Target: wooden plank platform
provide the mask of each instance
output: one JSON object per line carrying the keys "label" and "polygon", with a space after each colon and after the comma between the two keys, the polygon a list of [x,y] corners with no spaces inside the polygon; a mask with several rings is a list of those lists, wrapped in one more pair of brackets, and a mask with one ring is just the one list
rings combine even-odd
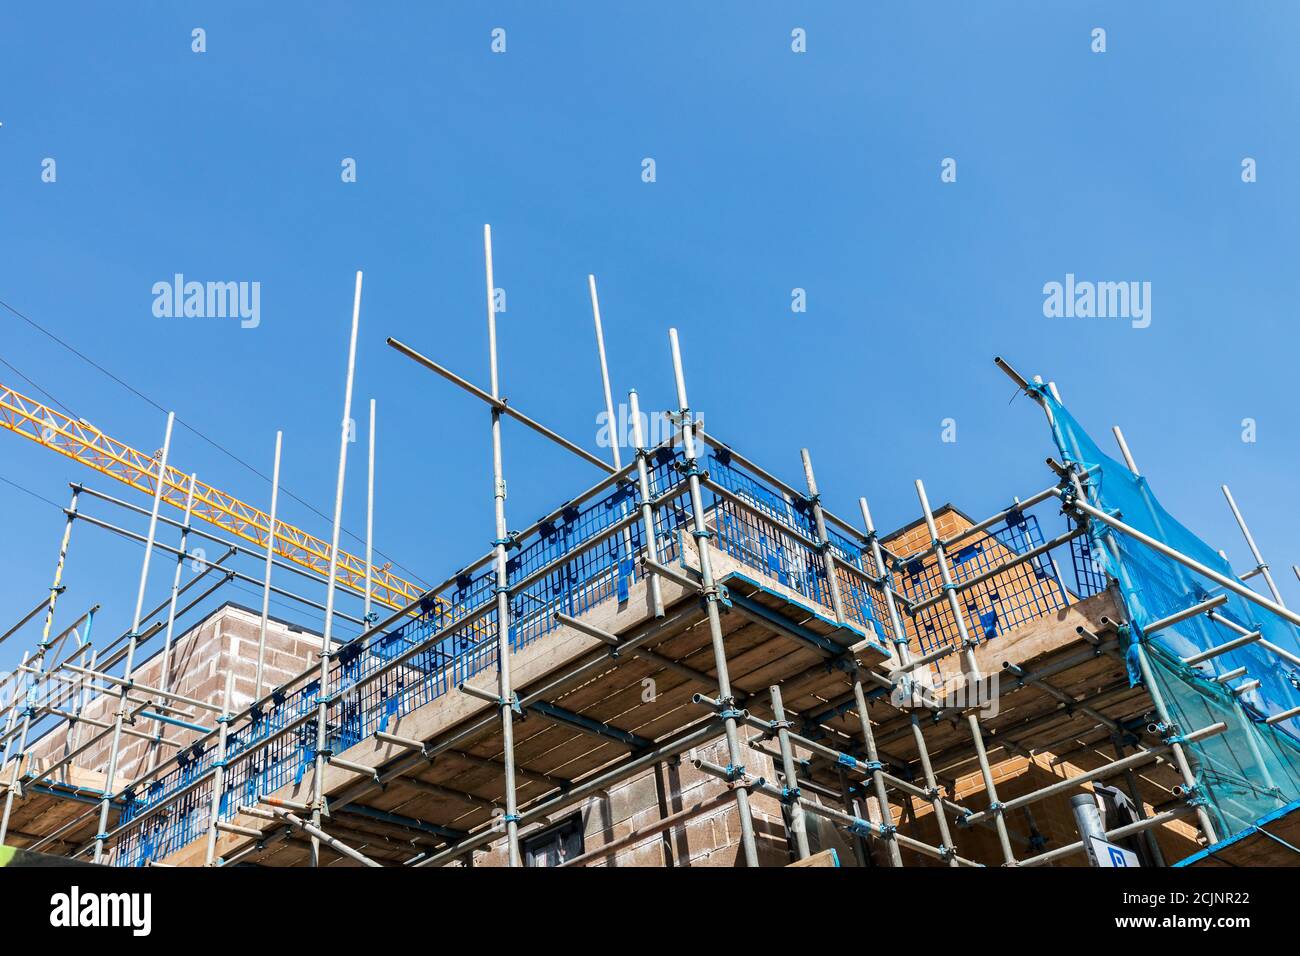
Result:
{"label": "wooden plank platform", "polygon": [[840,864],[836,850],[832,848],[811,855],[802,860],[797,861],[788,865],[790,867],[807,867],[838,868]]}
{"label": "wooden plank platform", "polygon": [[[15,799],[6,840],[16,848],[25,848],[73,821],[98,805],[103,793],[104,773],[73,766],[63,768],[55,774],[53,780],[44,780],[38,788],[26,787],[22,796]],[[47,846],[48,850],[55,853],[71,853],[94,838],[98,825],[98,812],[94,811]],[[118,808],[116,804],[110,807],[110,826],[117,822]],[[43,769],[43,762],[35,763],[35,773]]]}

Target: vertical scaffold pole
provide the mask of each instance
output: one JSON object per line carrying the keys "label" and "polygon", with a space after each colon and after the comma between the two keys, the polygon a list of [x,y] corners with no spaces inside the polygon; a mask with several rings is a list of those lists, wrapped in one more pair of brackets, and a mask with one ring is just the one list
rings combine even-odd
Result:
{"label": "vertical scaffold pole", "polygon": [[1241,531],[1255,562],[1257,571],[1261,574],[1275,602],[1280,605],[1285,606],[1284,600],[1271,574],[1268,563],[1264,559],[1226,483],[1220,486],[1233,515]]}
{"label": "vertical scaffold pole", "polygon": [[80,487],[74,487],[62,537],[43,627],[40,649],[40,654],[44,654],[48,644],[58,597],[63,589],[62,580],[70,541],[71,529],[76,517]]}
{"label": "vertical scaffold pole", "polygon": [[[77,686],[78,690],[78,704],[74,712],[77,719],[69,722],[65,737],[65,750],[64,757],[70,757],[76,748],[79,739],[80,719],[87,706],[93,699],[93,694],[89,687],[91,680],[83,674],[78,674]],[[98,649],[91,647],[88,661],[84,650],[80,661],[82,667],[94,672],[98,657]]]}
{"label": "vertical scaffold pole", "polygon": [[[1141,480],[1138,486],[1144,503],[1153,523],[1155,529],[1161,538],[1166,537],[1164,525],[1154,499],[1145,480]],[[1136,478],[1143,479],[1120,426],[1112,426],[1112,431],[1126,466]],[[1189,593],[1193,592],[1193,584],[1186,570],[1180,565],[1175,564],[1172,570],[1180,586]],[[1117,564],[1122,565],[1122,560],[1112,540],[1111,549]],[[1054,419],[1051,411],[1044,406],[1050,425],[1054,425]],[[1035,380],[1040,380],[1036,375]]]}
{"label": "vertical scaffold pole", "polygon": [[[69,507],[67,511],[52,583],[50,588],[41,639],[34,661],[38,682],[44,670],[57,601],[63,590],[62,581],[72,528],[76,515],[80,488],[74,486]],[[20,776],[26,753],[27,740],[35,711],[30,699],[23,710],[19,744],[5,798],[3,811],[0,815],[0,845],[6,837],[14,799],[21,790]],[[16,683],[21,684],[26,681],[20,677]]]}
{"label": "vertical scaffold pole", "polygon": [[893,820],[892,809],[888,799],[883,773],[883,767],[871,727],[865,695],[860,678],[854,676],[852,683],[852,689],[861,729],[880,815],[880,824],[886,837],[892,867],[899,867],[903,865],[896,837],[896,828]]}
{"label": "vertical scaffold pole", "polygon": [[776,729],[782,762],[782,769],[787,797],[784,801],[790,832],[794,838],[797,858],[801,860],[810,856],[810,850],[806,829],[806,814],[798,800],[799,788],[793,751],[789,738],[789,723],[785,714],[781,692],[778,685],[771,685],[769,689],[774,720],[773,724]]}
{"label": "vertical scaffold pole", "polygon": [[10,690],[10,699],[6,709],[7,713],[3,738],[3,742],[0,746],[0,752],[6,755],[5,760],[0,763],[1,768],[7,761],[7,756],[10,752],[9,741],[20,709],[16,705],[21,693],[21,689],[28,678],[26,671],[27,665],[31,652],[24,649],[18,671],[8,676],[12,681],[12,686]]}
{"label": "vertical scaffold pole", "polygon": [[[622,468],[620,447],[623,435],[615,417],[599,302],[594,275],[589,274],[588,278],[603,391],[614,470],[618,470]],[[621,537],[624,547],[624,558],[629,561],[633,559],[634,553],[631,528],[625,528]],[[620,507],[626,513],[626,505]]]}
{"label": "vertical scaffold pole", "polygon": [[1120,427],[1116,425],[1112,427],[1112,432],[1125,463],[1126,467],[1135,475],[1140,475],[1137,465],[1130,450]]}
{"label": "vertical scaffold pole", "polygon": [[[521,867],[518,834],[518,813],[516,793],[513,721],[514,697],[511,678],[509,583],[507,552],[510,542],[505,514],[506,486],[503,471],[500,409],[494,406],[491,413],[495,521],[496,621],[498,664],[498,704],[502,730],[505,811],[503,818],[507,837],[509,866]],[[494,400],[500,400],[495,310],[495,292],[490,225],[484,224],[484,238],[491,395]]]}
{"label": "vertical scaffold pole", "polygon": [[[1155,681],[1145,648],[1143,639],[1133,634],[1131,646],[1138,663],[1143,683],[1146,687],[1159,721],[1173,732],[1173,723],[1162,693]],[[1170,746],[1175,765],[1190,793],[1199,793],[1199,787],[1182,743],[1174,740]],[[1127,575],[1127,568],[1123,561],[1115,535],[1108,535],[1105,544],[1110,550],[1118,572],[1122,579],[1121,587],[1132,591],[1133,586]],[[1217,842],[1216,832],[1211,819],[1203,804],[1197,802],[1196,809],[1198,823],[1209,846]],[[1086,493],[1080,475],[1074,474],[1071,478],[1075,492],[1080,501],[1086,500]],[[1129,467],[1134,474],[1138,474],[1132,464],[1129,455]]]}
{"label": "vertical scaffold pole", "polygon": [[[738,779],[743,773],[743,760],[736,719],[737,709],[731,686],[718,604],[719,596],[711,565],[709,538],[713,535],[708,529],[704,513],[695,440],[696,425],[688,401],[677,331],[674,327],[669,332],[690,497],[693,516],[693,535],[698,551],[703,595],[710,632],[719,692],[720,713],[723,718],[731,774]],[[748,788],[737,785],[735,792],[744,855],[747,867],[759,866]]]}
{"label": "vertical scaffold pole", "polygon": [[[19,709],[17,705],[20,697],[26,694],[29,677],[25,670],[30,656],[30,651],[23,651],[19,671],[13,675],[13,680],[4,732],[4,740],[3,759],[0,763],[0,769],[9,761],[11,753],[11,738]],[[25,741],[20,743],[14,764],[14,768],[6,785],[5,806],[3,818],[0,822],[0,846],[4,843],[13,796],[17,784],[25,747]]]}
{"label": "vertical scaffold pole", "polygon": [[588,274],[589,288],[592,306],[598,354],[609,433],[611,437],[611,451],[614,465],[616,470],[621,468],[620,443],[612,399],[612,394],[599,303],[594,275]]}
{"label": "vertical scaffold pole", "polygon": [[[964,612],[958,599],[949,566],[946,550],[938,533],[923,482],[917,478],[915,485],[931,539],[942,583],[958,632],[966,674],[965,678],[967,689],[974,687],[977,692],[983,680],[974,652],[976,642],[971,638],[966,624]],[[998,799],[996,787],[986,752],[981,725],[977,714],[972,708],[966,715],[985,788],[988,795],[997,833],[1006,865],[1012,866],[1016,863],[1002,807]]]}
{"label": "vertical scaffold pole", "polygon": [[271,576],[275,547],[275,535],[278,500],[282,443],[282,431],[277,430],[275,444],[270,508],[264,572],[261,613],[259,625],[258,655],[255,676],[254,702],[260,701],[263,691],[263,675],[271,589]]}
{"label": "vertical scaffold pole", "polygon": [[[859,497],[859,504],[866,531],[866,539],[877,574],[880,580],[900,667],[906,667],[912,662],[906,631],[895,600],[891,577],[885,562],[866,497]],[[914,709],[909,707],[907,711],[926,786],[926,791],[943,844],[940,849],[944,852],[950,868],[958,867],[955,847],[945,814],[941,795],[919,719]],[[911,670],[906,670],[900,680],[913,681]]]}
{"label": "vertical scaffold pole", "polygon": [[[902,861],[896,838],[891,808],[888,799],[883,771],[870,722],[860,678],[855,672],[852,676],[852,688],[868,761],[880,820],[875,822],[884,827],[891,866],[902,867]],[[814,522],[814,527],[821,554],[834,614],[838,623],[846,623],[842,594],[836,565],[809,451],[805,448],[800,451]]]}
{"label": "vertical scaffold pole", "polygon": [[166,477],[175,415],[169,411],[166,424],[164,442],[158,464],[158,469],[136,600],[123,671],[123,681],[118,690],[118,702],[108,756],[108,763],[95,840],[94,863],[102,863],[105,841],[119,758],[123,725],[128,709],[128,697],[134,665],[134,659],[139,640],[151,555],[155,544],[159,510]]}
{"label": "vertical scaffold pole", "polygon": [[[184,563],[187,557],[187,547],[197,474],[191,473],[189,480],[171,591],[160,675],[160,690],[170,691],[171,658],[176,614]],[[150,743],[149,769],[156,767],[167,725],[160,720],[154,722],[155,740]],[[160,696],[155,699],[156,706],[167,705],[167,700]]]}
{"label": "vertical scaffold pole", "polygon": [[[649,480],[649,471],[644,434],[642,428],[638,394],[633,388],[629,393],[629,407],[637,465],[638,487],[642,520],[644,531],[646,556],[650,561],[658,562],[654,507],[652,503],[653,495]],[[665,616],[659,575],[651,571],[648,577],[652,609],[656,619]]]}
{"label": "vertical scaffold pole", "polygon": [[376,425],[376,400],[372,398],[369,405],[368,461],[367,478],[367,504],[365,558],[365,573],[363,607],[363,630],[368,630],[371,624],[373,564],[373,534],[375,467]]}
{"label": "vertical scaffold pole", "polygon": [[[1143,681],[1151,697],[1156,714],[1163,725],[1170,729],[1170,733],[1176,733],[1163,694],[1155,680],[1144,643],[1135,639],[1133,643]],[[1193,772],[1182,743],[1176,740],[1171,743],[1171,751],[1177,768],[1189,793],[1199,793],[1201,788]],[[1216,843],[1218,839],[1214,825],[1203,803],[1197,802],[1195,806],[1198,822],[1209,845]]]}
{"label": "vertical scaffold pole", "polygon": [[313,779],[311,824],[316,833],[311,833],[311,866],[320,866],[320,840],[318,834],[322,822],[324,773],[329,754],[328,741],[329,677],[338,558],[348,447],[354,430],[351,413],[363,272],[357,270],[347,365],[344,408],[341,423],[341,437],[327,581],[326,609],[321,643],[317,716],[316,752]]}
{"label": "vertical scaffold pole", "polygon": [[[1161,691],[1155,683],[1143,642],[1134,636],[1133,644],[1140,671],[1160,721],[1167,726],[1173,726]],[[1171,748],[1175,764],[1187,787],[1193,792],[1197,792],[1198,785],[1182,743],[1174,743]],[[1119,426],[1112,426],[1112,431],[1128,469],[1136,476],[1142,476]],[[1198,823],[1209,846],[1218,841],[1211,818],[1203,805],[1197,804],[1196,809]],[[1127,574],[1115,536],[1107,537],[1107,544],[1121,576]],[[1159,531],[1163,534],[1161,523],[1145,485],[1142,489],[1144,501]],[[1179,582],[1191,593],[1184,568],[1176,563],[1174,570]],[[1074,487],[1081,500],[1087,500],[1081,479],[1076,474],[1073,478]],[[1052,419],[1050,411],[1045,409],[1050,423]]]}
{"label": "vertical scaffold pole", "polygon": [[845,618],[837,571],[830,542],[826,530],[824,515],[808,449],[801,449],[802,463],[808,490],[813,519],[833,612],[838,623],[845,623]]}
{"label": "vertical scaffold pole", "polygon": [[[1139,821],[1148,818],[1136,774],[1130,767],[1124,773],[1127,788],[1134,805],[1134,811]],[[1142,833],[1144,841],[1155,865],[1162,868],[1167,865],[1158,841],[1154,828],[1148,827]],[[1126,756],[1127,751],[1121,734],[1117,733],[1112,738],[1112,744],[1116,759],[1121,760]]]}
{"label": "vertical scaffold pole", "polygon": [[227,671],[222,700],[222,711],[218,719],[218,756],[214,764],[205,864],[208,868],[215,864],[218,832],[217,825],[219,817],[221,796],[224,788],[225,772],[227,761],[229,724],[232,717],[232,697],[235,672],[232,659],[231,668]]}
{"label": "vertical scaffold pole", "polygon": [[[843,766],[837,766],[837,775],[840,786],[841,801],[844,812],[856,819],[861,819],[864,815],[853,793],[853,786]],[[875,867],[875,862],[871,856],[866,836],[854,829],[851,833],[851,838],[857,864],[862,868]]]}
{"label": "vertical scaffold pole", "polygon": [[182,573],[185,560],[188,556],[186,551],[187,547],[197,478],[196,473],[192,473],[189,479],[173,582],[169,602],[169,610],[162,656],[161,689],[170,691],[170,666],[175,625],[175,619]]}

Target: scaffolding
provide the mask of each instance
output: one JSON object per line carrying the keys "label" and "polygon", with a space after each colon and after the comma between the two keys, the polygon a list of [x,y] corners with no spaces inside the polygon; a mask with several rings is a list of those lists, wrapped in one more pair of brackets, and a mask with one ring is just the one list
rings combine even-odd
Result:
{"label": "scaffolding", "polygon": [[[859,498],[860,525],[825,507],[808,450],[801,451],[803,488],[786,483],[704,429],[690,404],[677,330],[668,333],[676,402],[670,436],[648,446],[633,390],[631,460],[604,462],[503,399],[498,376],[491,232],[484,228],[490,387],[483,390],[402,341],[391,348],[479,399],[490,411],[495,536],[488,551],[432,589],[395,603],[392,588],[373,595],[391,613],[373,614],[371,551],[344,575],[337,562],[361,296],[356,275],[332,536],[323,564],[280,563],[263,537],[260,550],[190,527],[198,482],[190,475],[182,522],[158,513],[167,487],[171,416],[159,458],[138,464],[154,497],[150,510],[74,484],[49,594],[0,638],[2,642],[45,611],[41,640],[1,686],[0,843],[16,807],[37,796],[84,807],[31,836],[26,847],[120,866],[279,863],[433,866],[474,863],[475,855],[500,845],[509,866],[524,865],[520,837],[582,800],[673,760],[719,781],[719,791],[564,862],[584,866],[726,806],[736,815],[739,857],[747,867],[772,863],[771,840],[756,819],[756,801],[780,808],[781,841],[793,862],[811,858],[810,817],[844,833],[862,863],[1033,866],[1087,858],[1085,839],[1046,849],[1035,837],[1034,808],[1106,780],[1122,781],[1139,817],[1104,834],[1109,841],[1141,836],[1153,860],[1164,863],[1156,830],[1192,824],[1209,847],[1300,798],[1298,615],[1286,608],[1231,492],[1222,489],[1257,566],[1242,577],[1159,506],[1116,428],[1124,464],[1105,456],[1067,411],[1052,385],[1025,379],[1000,358],[997,365],[1044,411],[1062,460],[1049,459],[1053,482],[980,520],[945,526],[918,479],[915,542],[878,535],[866,498]],[[139,648],[160,633],[166,663],[178,619],[229,582],[244,580],[263,596],[255,694],[237,708],[229,674],[218,704],[177,694],[165,665],[159,687],[136,682]],[[81,521],[145,546],[131,629],[99,649],[88,634],[97,606],[51,638],[72,528]],[[509,417],[602,471],[590,487],[521,531],[508,530],[502,429]],[[269,690],[261,673],[271,593],[323,615],[318,662]],[[1048,754],[1077,771],[1026,792],[1000,796],[999,761]],[[176,560],[168,601],[145,614],[149,559],[155,550]],[[183,582],[190,534],[220,543],[227,551]],[[1003,645],[1050,631],[1056,642],[1029,661],[998,660]],[[85,512],[87,499],[149,519],[144,536]],[[107,767],[97,788],[77,779],[77,758],[108,740]],[[595,279],[589,278],[604,401],[613,428],[613,407]],[[270,584],[272,567],[290,570],[325,588],[324,602]],[[122,738],[146,740],[150,756],[128,782],[118,779]],[[366,539],[373,529],[375,411],[371,402]],[[38,767],[31,759],[36,728],[62,755]],[[360,618],[335,604],[344,585],[364,594]],[[1145,772],[1165,774],[1169,800],[1153,800]],[[88,717],[100,697],[112,703],[112,720]],[[262,578],[236,570],[238,558],[261,562]],[[1047,537],[1040,524],[1064,516],[1064,530]],[[179,530],[177,548],[159,541],[160,528]],[[641,680],[658,682],[651,701],[638,698]],[[182,606],[181,597],[205,579],[210,587]],[[359,627],[356,636],[336,637],[338,621]],[[702,752],[720,740],[725,765]],[[745,764],[771,760],[771,779]],[[265,527],[275,528],[277,479]],[[386,793],[417,795],[388,807]],[[1270,598],[1245,583],[1259,576]]]}

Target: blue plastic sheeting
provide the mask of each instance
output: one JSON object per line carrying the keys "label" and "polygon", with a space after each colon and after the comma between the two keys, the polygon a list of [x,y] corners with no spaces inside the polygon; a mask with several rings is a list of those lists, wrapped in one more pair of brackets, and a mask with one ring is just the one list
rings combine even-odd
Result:
{"label": "blue plastic sheeting", "polygon": [[[1144,642],[1173,720],[1184,733],[1221,720],[1229,724],[1227,733],[1192,745],[1201,792],[1195,796],[1209,805],[1218,821],[1220,836],[1241,832],[1258,818],[1300,796],[1300,723],[1294,718],[1268,726],[1263,718],[1300,706],[1300,671],[1256,641],[1190,667],[1182,660],[1240,637],[1238,632],[1201,614],[1148,635],[1145,629],[1158,620],[1227,592],[1229,599],[1214,612],[1291,653],[1300,653],[1300,638],[1294,625],[1271,611],[1223,589],[1214,582],[1096,519],[1089,523],[1090,559],[1117,583],[1132,629],[1131,639]],[[1239,580],[1229,562],[1175,519],[1159,503],[1145,479],[1104,453],[1062,404],[1041,386],[1031,386],[1050,413],[1055,441],[1065,462],[1082,472],[1088,503],[1221,575]],[[1245,666],[1248,674],[1235,683],[1259,680],[1259,688],[1236,695],[1212,678]]]}
{"label": "blue plastic sheeting", "polygon": [[[1085,485],[1090,504],[1224,576],[1237,578],[1230,564],[1219,553],[1188,530],[1162,507],[1144,479],[1103,453],[1067,410],[1045,391],[1040,394],[1052,412],[1056,441],[1066,461],[1088,470]],[[1218,585],[1098,521],[1091,522],[1092,557],[1118,582],[1132,623],[1140,629],[1161,618],[1225,592]],[[1261,682],[1260,689],[1241,695],[1244,702],[1266,716],[1300,706],[1300,675],[1294,667],[1255,642],[1197,665],[1197,669],[1211,677],[1246,665],[1250,677]],[[1264,639],[1292,653],[1300,654],[1300,638],[1294,625],[1265,608],[1229,593],[1227,601],[1214,612],[1250,630],[1259,630]],[[1238,633],[1201,615],[1160,631],[1152,639],[1179,657],[1187,657],[1239,637]],[[1300,729],[1294,720],[1286,722],[1292,733]]]}

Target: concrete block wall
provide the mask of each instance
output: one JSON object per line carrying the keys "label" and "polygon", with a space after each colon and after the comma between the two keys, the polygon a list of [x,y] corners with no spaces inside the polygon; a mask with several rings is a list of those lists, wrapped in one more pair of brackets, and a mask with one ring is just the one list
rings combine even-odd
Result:
{"label": "concrete block wall", "polygon": [[[596,850],[692,805],[724,792],[725,783],[695,768],[686,754],[680,761],[660,764],[570,807],[556,812],[545,825],[528,828],[521,836],[521,845],[531,837],[579,813],[583,824],[583,852]],[[744,865],[735,801],[726,799],[722,804],[662,833],[650,835],[590,861],[587,866],[638,867],[735,867]],[[762,866],[783,866],[792,860],[778,801],[762,795],[750,796],[760,860]],[[770,758],[749,750],[745,759],[749,772],[773,781],[776,777]],[[721,737],[697,750],[702,759],[725,766],[728,762],[725,740]],[[507,852],[503,843],[475,855],[474,866],[505,866]]]}

